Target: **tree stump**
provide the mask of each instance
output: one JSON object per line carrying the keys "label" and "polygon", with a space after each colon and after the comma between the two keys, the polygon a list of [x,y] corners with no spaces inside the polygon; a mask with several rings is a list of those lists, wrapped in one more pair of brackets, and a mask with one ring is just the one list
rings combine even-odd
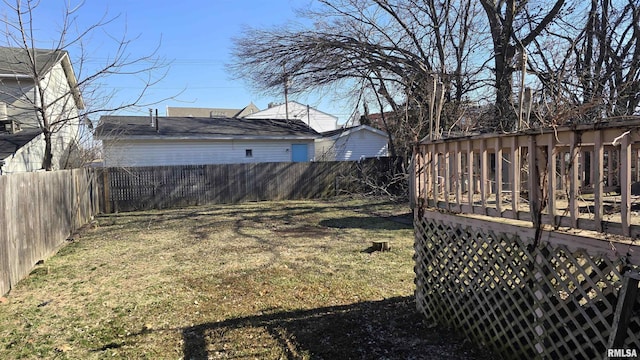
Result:
{"label": "tree stump", "polygon": [[377,240],[372,242],[372,249],[375,251],[390,251],[391,249],[390,245],[388,240]]}

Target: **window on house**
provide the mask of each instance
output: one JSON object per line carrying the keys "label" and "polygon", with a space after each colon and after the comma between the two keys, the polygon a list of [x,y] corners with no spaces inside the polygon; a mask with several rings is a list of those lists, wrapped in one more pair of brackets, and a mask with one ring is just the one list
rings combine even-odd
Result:
{"label": "window on house", "polygon": [[247,157],[251,157],[253,156],[252,151],[252,149],[246,149],[245,152],[245,156]]}

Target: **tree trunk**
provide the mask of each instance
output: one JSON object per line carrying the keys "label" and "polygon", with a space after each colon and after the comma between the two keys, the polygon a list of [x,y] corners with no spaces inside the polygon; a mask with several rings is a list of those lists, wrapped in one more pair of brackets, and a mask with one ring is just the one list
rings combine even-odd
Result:
{"label": "tree trunk", "polygon": [[42,169],[46,170],[47,171],[52,171],[53,169],[53,160],[52,145],[52,141],[51,132],[47,130],[46,129],[43,133],[44,135],[45,145],[43,161],[42,165]]}
{"label": "tree trunk", "polygon": [[[503,132],[512,131],[515,127],[517,117],[512,99],[513,91],[512,87],[513,69],[510,64],[513,59],[513,55],[508,53],[503,56],[496,54],[495,60],[496,70],[495,78],[496,80],[496,108],[495,115],[497,118],[494,123],[495,129]],[[509,48],[502,51],[514,53],[513,48]]]}

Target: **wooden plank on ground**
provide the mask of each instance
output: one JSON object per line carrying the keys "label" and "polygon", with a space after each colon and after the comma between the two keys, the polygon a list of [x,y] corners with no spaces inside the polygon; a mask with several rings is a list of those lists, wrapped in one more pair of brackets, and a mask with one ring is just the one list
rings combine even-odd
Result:
{"label": "wooden plank on ground", "polygon": [[628,271],[623,278],[623,284],[618,295],[618,300],[614,316],[612,327],[612,331],[609,338],[608,349],[618,349],[623,348],[624,342],[628,335],[627,331],[630,320],[633,314],[633,310],[638,298],[638,285],[640,281],[640,273],[637,271]]}

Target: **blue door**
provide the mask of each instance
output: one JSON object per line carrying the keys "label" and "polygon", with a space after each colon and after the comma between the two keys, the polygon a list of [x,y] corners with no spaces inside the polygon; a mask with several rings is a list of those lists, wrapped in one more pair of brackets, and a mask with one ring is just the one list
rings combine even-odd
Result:
{"label": "blue door", "polygon": [[292,161],[295,162],[304,162],[308,161],[308,149],[307,144],[292,144]]}

